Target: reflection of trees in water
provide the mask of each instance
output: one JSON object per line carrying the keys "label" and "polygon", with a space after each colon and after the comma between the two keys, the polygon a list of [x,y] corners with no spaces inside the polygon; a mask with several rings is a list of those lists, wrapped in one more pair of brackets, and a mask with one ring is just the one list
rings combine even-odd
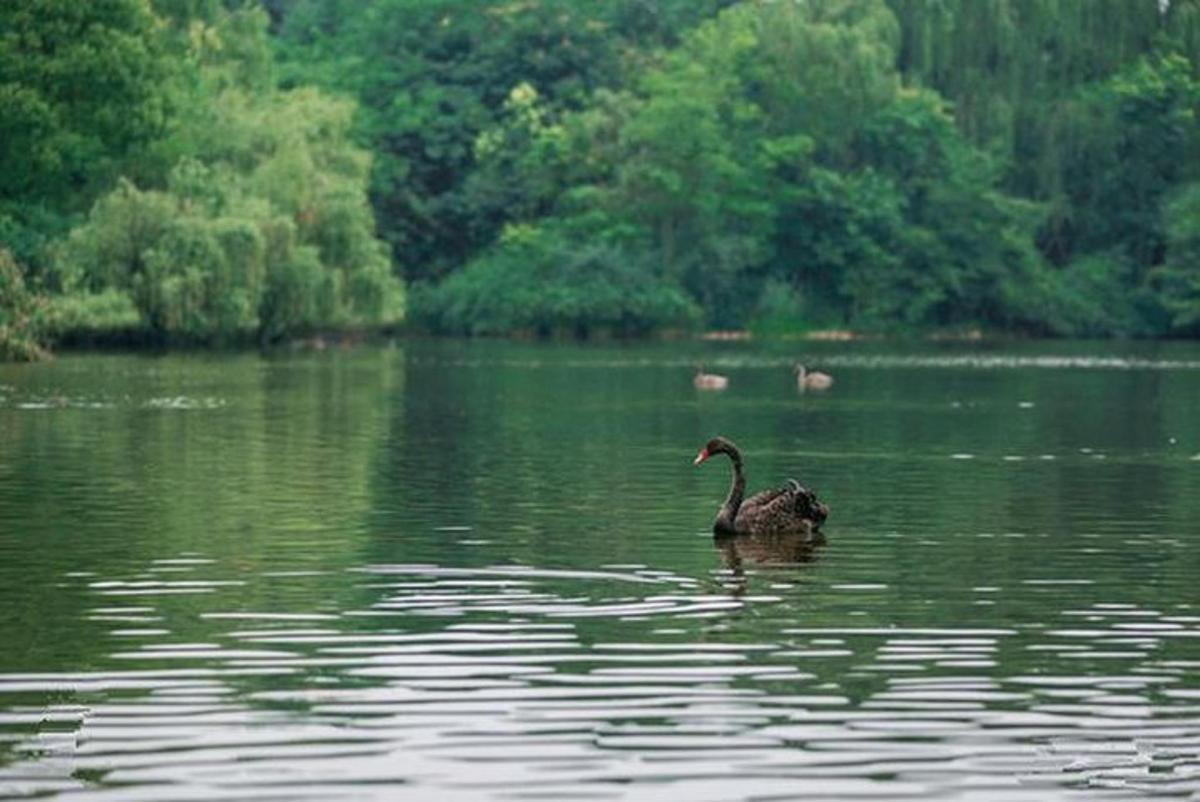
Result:
{"label": "reflection of trees in water", "polygon": [[474,526],[478,512],[474,488],[487,457],[485,450],[498,447],[484,441],[483,432],[494,428],[500,404],[494,399],[482,400],[483,389],[472,382],[480,373],[446,365],[462,358],[467,344],[459,342],[423,343],[417,355],[407,352],[399,369],[405,373],[405,392],[391,395],[386,412],[388,420],[371,480],[371,531],[399,534],[418,526]]}
{"label": "reflection of trees in water", "polygon": [[[1190,465],[1165,459],[1158,445],[1176,436],[1188,455],[1200,451],[1200,419],[1190,412],[1198,381],[1193,372],[963,368],[844,370],[843,389],[836,395],[795,399],[785,367],[741,370],[730,396],[698,399],[690,390],[692,354],[679,343],[640,350],[519,343],[436,341],[406,345],[406,390],[389,396],[390,413],[370,481],[371,561],[426,559],[447,564],[487,559],[581,566],[638,561],[702,576],[711,557],[684,542],[681,528],[706,528],[724,489],[724,480],[694,474],[689,460],[697,444],[718,431],[741,437],[752,489],[778,476],[797,476],[833,506],[832,523],[887,538],[889,574],[903,604],[917,605],[932,569],[924,551],[905,546],[916,538],[958,539],[936,569],[960,577],[965,587],[1034,575],[1038,568],[1016,549],[1000,547],[993,536],[1092,533],[1120,522],[1137,522],[1149,537],[1169,534],[1200,513],[1200,497],[1189,490]],[[471,537],[491,540],[494,546],[470,551],[457,541]],[[1147,563],[1094,567],[1122,575]],[[470,526],[473,533],[435,532],[437,526]],[[1084,446],[1107,451],[1107,461],[1078,452]],[[1169,551],[1147,555],[1150,562],[1171,560]],[[1057,535],[1052,543],[1061,550],[1068,539]],[[962,451],[976,459],[950,460]]]}
{"label": "reflection of trees in water", "polygon": [[[366,610],[387,595],[386,581],[342,570],[372,562],[429,562],[452,567],[502,563],[586,568],[625,563],[699,580],[714,595],[711,573],[719,560],[730,592],[794,581],[798,588],[768,591],[783,600],[710,619],[671,619],[681,629],[726,626],[717,637],[771,642],[787,626],[880,628],[884,634],[855,635],[852,657],[814,659],[812,670],[839,680],[888,642],[887,626],[1013,628],[1015,623],[1076,623],[1061,612],[1116,602],[1176,614],[1200,566],[1200,552],[1188,545],[1200,507],[1191,455],[1200,451],[1197,371],[840,370],[838,394],[796,400],[785,369],[741,369],[728,396],[699,398],[690,389],[690,358],[663,369],[677,345],[612,366],[616,349],[501,343],[410,343],[401,350],[276,357],[180,358],[74,357],[4,376],[8,396],[112,399],[113,408],[0,409],[0,530],[10,535],[0,569],[0,608],[11,612],[1,628],[11,671],[110,666],[114,643],[104,622],[84,622],[93,607],[131,603],[137,597],[101,596],[68,573],[88,569],[98,580],[135,579],[158,559],[193,550],[217,561],[175,578],[247,580],[217,592],[146,599],[177,637],[220,644],[238,624],[201,616],[212,611],[338,612]],[[715,431],[742,434],[752,482],[796,474],[834,506],[829,547],[784,536],[712,540],[705,533],[727,479],[693,471],[694,448]],[[1044,630],[1032,628],[996,639],[996,675],[1065,669],[1059,655],[1030,649]],[[560,599],[635,600],[678,587],[674,584],[607,585],[566,578],[539,580],[536,588]],[[636,622],[601,616],[571,622],[582,643],[661,638],[662,618]],[[397,611],[377,616],[348,616],[322,626],[348,631],[441,629],[448,619]],[[174,410],[139,407],[137,400],[181,395],[225,399],[221,408]],[[1187,659],[1187,638],[1164,638],[1155,659]],[[242,678],[229,682],[239,688],[285,685],[294,681]],[[856,700],[881,679],[846,679]],[[874,586],[866,591],[830,591],[834,578]],[[312,576],[263,577],[268,571],[315,567]],[[1107,666],[1073,657],[1071,670],[1103,671]],[[341,668],[298,671],[295,683]],[[1092,584],[1042,585],[1035,581],[1075,578]],[[309,656],[321,646],[298,643],[285,648]],[[474,527],[471,533],[435,531],[454,525]],[[973,461],[949,460],[959,450],[977,455]],[[490,546],[463,546],[467,538],[487,539]],[[471,611],[482,620],[506,614]]]}
{"label": "reflection of trees in water", "polygon": [[[669,518],[680,513],[678,482],[688,476],[695,425],[670,404],[657,403],[674,395],[672,387],[689,388],[690,374],[633,367],[625,352],[547,344],[433,341],[411,350],[406,368],[408,392],[395,403],[374,486],[373,531],[429,535],[439,527],[469,527],[473,534],[450,531],[443,537],[422,537],[420,558],[451,565],[475,556],[457,542],[474,536],[496,543],[503,560],[583,566],[645,559],[646,543],[657,541]],[[379,560],[407,559],[393,537],[375,544]],[[624,359],[624,366],[613,366],[608,359]]]}
{"label": "reflection of trees in water", "polygon": [[[52,391],[68,399],[65,409],[0,411],[4,464],[13,470],[0,491],[0,529],[10,532],[23,551],[0,561],[0,580],[19,570],[19,579],[0,581],[0,608],[18,612],[0,632],[11,646],[9,669],[47,670],[68,665],[104,665],[113,643],[104,624],[81,626],[91,607],[145,603],[172,626],[187,620],[187,636],[200,641],[220,636],[229,626],[200,618],[202,612],[241,609],[311,612],[315,603],[345,609],[352,593],[336,570],[355,561],[366,511],[370,456],[379,441],[381,399],[392,393],[391,351],[367,350],[299,356],[145,357],[90,355],[43,366],[13,392],[34,398]],[[246,581],[209,594],[106,596],[87,586],[89,582],[144,578]],[[155,573],[155,562],[187,553],[214,560],[177,573]],[[290,577],[286,583],[261,580],[263,572],[316,566],[329,574]],[[161,399],[196,401],[196,406],[154,406]],[[63,577],[86,571],[92,575],[64,582]]]}

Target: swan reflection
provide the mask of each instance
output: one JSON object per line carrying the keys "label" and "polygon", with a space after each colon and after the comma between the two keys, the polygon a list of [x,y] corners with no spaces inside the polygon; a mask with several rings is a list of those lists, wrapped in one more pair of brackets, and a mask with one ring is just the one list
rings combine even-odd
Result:
{"label": "swan reflection", "polygon": [[715,535],[713,539],[714,547],[720,554],[723,567],[732,575],[726,580],[726,588],[739,595],[746,590],[746,567],[784,568],[797,566],[815,561],[826,541],[824,535],[818,532],[810,535],[803,533],[773,533],[757,535]]}

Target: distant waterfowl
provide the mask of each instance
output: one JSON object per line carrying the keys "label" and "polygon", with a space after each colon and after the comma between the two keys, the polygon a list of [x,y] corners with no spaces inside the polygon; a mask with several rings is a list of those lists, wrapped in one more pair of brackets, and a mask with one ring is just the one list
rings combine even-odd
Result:
{"label": "distant waterfowl", "polygon": [[790,478],[784,486],[745,498],[745,481],[741,454],[735,444],[723,437],[715,437],[707,443],[694,460],[694,465],[698,466],[715,454],[726,454],[732,462],[733,472],[732,484],[727,498],[720,508],[713,525],[716,534],[794,534],[812,535],[827,518],[829,511],[827,506],[818,501],[815,493]]}
{"label": "distant waterfowl", "polygon": [[808,371],[803,364],[797,363],[794,367],[797,378],[797,386],[800,391],[813,390],[825,390],[830,388],[833,383],[833,378],[828,374],[817,371]]}
{"label": "distant waterfowl", "polygon": [[694,376],[693,381],[695,389],[710,390],[725,390],[728,385],[728,378],[722,375],[703,372],[703,367],[697,364],[697,371]]}

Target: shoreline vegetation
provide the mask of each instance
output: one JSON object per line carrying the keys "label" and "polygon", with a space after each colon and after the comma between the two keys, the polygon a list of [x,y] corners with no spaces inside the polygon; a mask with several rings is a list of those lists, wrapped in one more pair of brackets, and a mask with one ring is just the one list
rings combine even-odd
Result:
{"label": "shoreline vegetation", "polygon": [[[182,353],[220,350],[231,353],[258,351],[267,353],[345,351],[358,348],[402,343],[411,338],[465,339],[457,335],[445,335],[402,328],[388,329],[362,329],[322,330],[266,342],[250,338],[224,341],[218,344],[186,341],[168,342],[147,338],[140,329],[102,332],[76,332],[59,340],[53,352],[45,350],[28,357],[19,357],[10,361],[34,362],[53,358],[57,354],[116,353]],[[896,342],[915,341],[961,343],[1022,339],[1022,335],[1009,332],[986,333],[978,329],[925,331],[885,334],[837,329],[807,330],[759,335],[749,330],[718,330],[700,331],[661,329],[648,334],[629,335],[607,331],[595,332],[583,339],[575,331],[545,332],[520,330],[494,336],[485,335],[468,339],[498,339],[519,342],[583,342],[606,343],[660,341],[685,341],[719,343],[750,342],[760,340],[810,342]]]}
{"label": "shoreline vegetation", "polygon": [[333,0],[13,0],[0,13],[0,359],[37,360],[56,347],[223,347],[372,337],[379,333],[605,339],[644,336],[976,339],[985,336],[1172,338],[1200,337],[1200,0],[810,0],[801,4],[746,0],[628,0],[591,4],[562,0],[372,0],[350,4]]}

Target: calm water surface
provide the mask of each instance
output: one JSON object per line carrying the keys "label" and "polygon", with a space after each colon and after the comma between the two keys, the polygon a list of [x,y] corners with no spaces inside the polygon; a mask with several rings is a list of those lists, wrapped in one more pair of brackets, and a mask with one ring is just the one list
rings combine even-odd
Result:
{"label": "calm water surface", "polygon": [[[587,346],[409,341],[387,348],[260,356],[65,356],[46,366],[0,366],[0,798],[171,799],[867,799],[1078,800],[1200,796],[1200,348],[1184,345],[694,344]],[[766,539],[715,544],[707,528],[728,484],[727,463],[690,464],[701,443],[720,431],[744,447],[752,489],[796,475],[832,505],[827,544],[814,548]],[[797,355],[837,376],[829,394],[798,396],[788,368]],[[689,384],[693,362],[730,375],[728,392],[701,396]]]}

